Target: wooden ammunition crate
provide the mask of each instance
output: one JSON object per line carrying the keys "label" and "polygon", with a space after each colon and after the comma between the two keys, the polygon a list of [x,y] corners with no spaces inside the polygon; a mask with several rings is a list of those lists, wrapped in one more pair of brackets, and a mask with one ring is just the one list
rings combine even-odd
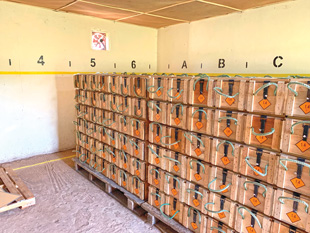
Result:
{"label": "wooden ammunition crate", "polygon": [[132,148],[130,149],[131,155],[141,160],[145,160],[145,141],[140,140],[136,138],[133,138],[129,137],[129,141],[130,143]]}
{"label": "wooden ammunition crate", "polygon": [[230,228],[226,225],[221,222],[211,218],[208,218],[207,228],[207,232],[211,232],[215,231],[228,233],[232,233],[236,232],[234,230]]}
{"label": "wooden ammunition crate", "polygon": [[145,180],[146,178],[146,162],[142,161],[144,160],[139,160],[138,158],[132,157],[130,163],[131,161],[130,172],[131,174],[136,176],[141,180]]}
{"label": "wooden ammunition crate", "polygon": [[284,153],[290,153],[298,155],[304,157],[310,158],[310,119],[306,120],[288,119],[287,117],[284,122],[283,131],[283,136],[281,142],[281,148]]}
{"label": "wooden ammunition crate", "polygon": [[272,184],[274,183],[274,178],[277,173],[277,159],[276,153],[252,147],[244,146],[241,152],[239,172],[244,175],[247,176],[251,177],[255,179],[259,179],[265,182]]}
{"label": "wooden ammunition crate", "polygon": [[179,201],[178,199],[171,196],[166,195],[166,204],[165,202],[162,206],[161,204],[160,211],[163,213],[161,214],[165,214],[167,218],[173,219],[178,222],[182,223],[183,221],[183,214],[184,204]]}
{"label": "wooden ammunition crate", "polygon": [[113,94],[109,97],[111,97],[109,105],[110,108],[109,109],[110,111],[117,112],[122,109],[121,102],[122,97],[118,95],[114,94]]}
{"label": "wooden ammunition crate", "polygon": [[132,91],[132,88],[130,88],[132,84],[131,77],[126,75],[123,75],[119,76],[119,91],[117,92],[123,96],[131,96],[134,94],[130,91]]}
{"label": "wooden ammunition crate", "polygon": [[271,220],[269,217],[265,216],[257,211],[243,206],[238,206],[236,212],[236,224],[235,229],[239,232],[248,232],[265,233],[269,233],[271,228]]}
{"label": "wooden ammunition crate", "polygon": [[167,98],[169,102],[180,103],[184,103],[185,105],[188,101],[188,84],[189,80],[188,78],[180,77],[168,77],[168,83]]}
{"label": "wooden ammunition crate", "polygon": [[165,170],[166,166],[166,161],[164,157],[163,156],[167,154],[165,149],[162,148],[157,145],[151,144],[149,144],[148,147],[148,162],[153,165],[161,168]]}
{"label": "wooden ammunition crate", "polygon": [[138,197],[142,200],[144,200],[147,195],[146,183],[141,180],[136,176],[135,175],[133,176],[130,175],[129,177],[130,187],[129,191]]}
{"label": "wooden ammunition crate", "polygon": [[166,203],[166,195],[161,191],[159,189],[152,186],[149,186],[148,189],[148,203],[153,206],[159,209],[162,204]]}
{"label": "wooden ammunition crate", "polygon": [[215,86],[213,89],[214,91],[215,107],[220,108],[232,110],[236,110],[243,111],[245,110],[245,104],[246,96],[248,85],[247,80],[243,79],[236,79],[218,78],[215,82]]}
{"label": "wooden ammunition crate", "polygon": [[209,200],[209,191],[205,188],[201,186],[187,181],[185,187],[183,197],[184,195],[184,201],[187,205],[191,206],[196,209],[200,211],[200,212],[204,211],[204,206]]}
{"label": "wooden ammunition crate", "polygon": [[115,94],[120,94],[120,87],[119,83],[120,77],[117,75],[110,75],[108,81],[108,85],[109,85],[108,89],[110,93]]}
{"label": "wooden ammunition crate", "polygon": [[78,74],[76,74],[73,76],[74,84],[74,88],[77,88],[78,89],[82,87],[82,75]]}
{"label": "wooden ammunition crate", "polygon": [[185,181],[181,178],[172,174],[168,173],[169,172],[164,172],[164,181],[163,179],[164,185],[164,190],[165,194],[174,197],[172,198],[176,198],[180,201],[183,202],[184,197],[183,197],[185,186]]}
{"label": "wooden ammunition crate", "polygon": [[109,92],[109,82],[110,76],[105,74],[100,74],[98,75],[97,76],[97,81],[96,81],[98,85],[98,91],[103,92]]}
{"label": "wooden ammunition crate", "polygon": [[167,103],[158,101],[148,101],[147,106],[148,106],[149,120],[154,122],[158,122],[163,124],[167,124]]}
{"label": "wooden ammunition crate", "polygon": [[299,158],[282,154],[281,155],[277,164],[278,168],[278,173],[275,179],[275,184],[279,187],[284,188],[290,190],[294,192],[300,193],[306,196],[310,196],[310,182],[309,178],[310,170],[310,160],[308,159]]}
{"label": "wooden ammunition crate", "polygon": [[150,142],[155,144],[160,145],[164,144],[163,146],[168,143],[167,142],[168,140],[166,136],[167,136],[167,128],[166,126],[156,122],[153,122],[149,124],[149,140]]}
{"label": "wooden ammunition crate", "polygon": [[123,115],[120,115],[118,119],[119,121],[119,131],[128,135],[129,134],[131,134],[132,130],[131,118],[127,116]]}
{"label": "wooden ammunition crate", "polygon": [[188,107],[187,124],[187,129],[194,132],[206,134],[211,135],[213,134],[213,126],[212,124],[214,116],[214,111],[210,109],[208,109],[201,107]]}
{"label": "wooden ammunition crate", "polygon": [[[118,165],[120,168],[128,173],[131,173],[132,170],[131,166],[132,166],[131,160],[132,162],[132,157],[127,153],[123,150],[121,150],[120,152],[119,150],[118,157],[119,155],[118,161]],[[132,174],[134,174],[133,172]]]}
{"label": "wooden ammunition crate", "polygon": [[212,140],[209,136],[202,135],[198,133],[185,132],[184,137],[185,135],[186,141],[185,153],[190,156],[204,161],[209,162],[210,160]]}
{"label": "wooden ammunition crate", "polygon": [[109,169],[108,176],[109,174],[108,178],[112,180],[116,183],[118,183],[119,177],[119,168],[115,165],[117,164],[111,163],[110,162],[108,169]]}
{"label": "wooden ammunition crate", "polygon": [[197,209],[191,206],[184,205],[183,216],[183,225],[187,228],[193,232],[198,233],[204,233],[206,232],[207,224],[207,217],[203,214]]}
{"label": "wooden ammunition crate", "polygon": [[134,119],[136,118],[131,118],[131,123],[130,121],[131,127],[131,131],[132,129],[131,134],[132,136],[138,138],[142,140],[144,140],[145,136],[146,122],[142,120]]}
{"label": "wooden ammunition crate", "polygon": [[133,98],[130,100],[132,100],[130,108],[131,108],[131,113],[133,117],[138,118],[146,119],[147,114],[147,110],[146,101],[145,99],[137,98]]}
{"label": "wooden ammunition crate", "polygon": [[214,106],[213,89],[214,84],[214,80],[209,78],[211,77],[204,75],[206,76],[195,77],[190,79],[188,91],[189,91],[189,103],[194,105],[198,105],[212,107]]}
{"label": "wooden ammunition crate", "polygon": [[149,98],[152,99],[156,100],[167,101],[167,94],[168,80],[166,77],[162,76],[152,76],[149,78],[147,78],[147,89]]}
{"label": "wooden ammunition crate", "polygon": [[309,209],[310,199],[302,195],[281,189],[277,189],[275,192],[275,197],[274,201],[275,205],[273,216],[277,219],[287,223],[303,230],[310,232],[310,222]]}
{"label": "wooden ammunition crate", "polygon": [[167,124],[171,126],[180,128],[185,129],[187,128],[187,107],[180,103],[171,103],[173,104],[168,104],[167,109]]}
{"label": "wooden ammunition crate", "polygon": [[131,143],[130,145],[130,140],[129,136],[126,135],[121,133],[118,133],[118,139],[117,137],[118,141],[117,139],[118,148],[123,151],[131,155],[133,153]]}
{"label": "wooden ammunition crate", "polygon": [[126,190],[130,190],[129,177],[129,173],[121,169],[119,169],[119,173],[118,180],[117,184],[122,187],[126,189]]}
{"label": "wooden ammunition crate", "polygon": [[164,191],[164,182],[165,176],[164,178],[164,173],[160,168],[150,165],[148,165],[148,182],[149,184],[154,186],[154,187],[158,188],[162,191]]}
{"label": "wooden ammunition crate", "polygon": [[194,159],[190,159],[189,157],[187,167],[187,180],[188,180],[203,186],[206,187],[209,182],[209,176],[210,168],[208,164],[202,161],[201,161]]}
{"label": "wooden ammunition crate", "polygon": [[239,180],[238,195],[238,202],[246,206],[254,209],[268,216],[272,216],[273,205],[274,191],[273,186],[270,185],[261,181],[252,179],[252,178],[245,177],[241,176]]}
{"label": "wooden ammunition crate", "polygon": [[282,130],[282,118],[273,117],[262,115],[257,115],[247,114],[246,119],[246,126],[244,132],[244,142],[247,144],[262,147],[279,151],[280,150],[280,146]]}
{"label": "wooden ammunition crate", "polygon": [[180,152],[176,152],[169,150],[165,150],[163,153],[163,159],[160,161],[163,161],[161,165],[161,168],[167,171],[184,179],[186,178],[187,164],[187,156],[184,155],[179,153]]}
{"label": "wooden ammunition crate", "polygon": [[127,96],[121,96],[123,97],[119,97],[119,106],[117,108],[118,113],[123,115],[124,116],[131,116],[133,114],[132,111],[132,106],[131,108],[132,102],[132,98],[131,98]]}
{"label": "wooden ammunition crate", "polygon": [[307,118],[309,119],[310,113],[310,80],[308,79],[298,79],[297,81],[293,80],[287,84],[288,94],[286,107],[286,111],[285,111],[287,115],[292,116]]}
{"label": "wooden ammunition crate", "polygon": [[247,102],[247,111],[261,114],[266,115],[284,115],[284,106],[286,99],[286,94],[285,81],[281,80],[275,80],[254,79],[249,81],[248,95]]}
{"label": "wooden ammunition crate", "polygon": [[[167,148],[184,154],[185,152],[185,148],[186,140],[184,135],[185,131],[178,128],[168,127],[167,128],[167,135],[162,137],[160,140],[160,141],[162,145],[163,146]],[[164,139],[166,139],[166,143],[165,144]]]}
{"label": "wooden ammunition crate", "polygon": [[110,105],[111,97],[112,95],[105,93],[99,93],[99,107],[102,109],[108,110],[110,109]]}
{"label": "wooden ammunition crate", "polygon": [[146,98],[147,94],[146,89],[146,78],[141,76],[135,75],[133,76],[131,76],[131,80],[132,84],[130,88],[130,93],[132,93],[132,96],[138,98]]}
{"label": "wooden ammunition crate", "polygon": [[272,224],[270,232],[281,233],[305,233],[305,232],[299,229],[296,229],[296,227],[283,223],[279,221],[276,220],[272,222]]}

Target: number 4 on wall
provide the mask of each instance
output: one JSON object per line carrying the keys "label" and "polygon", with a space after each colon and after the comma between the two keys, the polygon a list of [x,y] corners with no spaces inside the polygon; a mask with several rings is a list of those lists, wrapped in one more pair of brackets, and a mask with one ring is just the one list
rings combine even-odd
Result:
{"label": "number 4 on wall", "polygon": [[45,63],[43,59],[43,55],[41,55],[38,61],[37,62],[37,63],[42,65],[42,67]]}

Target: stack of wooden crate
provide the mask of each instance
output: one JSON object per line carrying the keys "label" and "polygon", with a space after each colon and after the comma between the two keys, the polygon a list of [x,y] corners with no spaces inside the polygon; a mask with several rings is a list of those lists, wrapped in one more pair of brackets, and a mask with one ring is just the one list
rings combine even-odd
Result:
{"label": "stack of wooden crate", "polygon": [[75,122],[77,134],[77,156],[79,159],[106,176],[130,192],[131,192],[144,201],[147,190],[145,184],[146,177],[145,172],[146,167],[145,158],[145,152],[146,104],[146,91],[145,78],[140,76],[130,75],[93,74],[93,75],[79,74],[74,76],[76,92],[76,101],[77,121]]}

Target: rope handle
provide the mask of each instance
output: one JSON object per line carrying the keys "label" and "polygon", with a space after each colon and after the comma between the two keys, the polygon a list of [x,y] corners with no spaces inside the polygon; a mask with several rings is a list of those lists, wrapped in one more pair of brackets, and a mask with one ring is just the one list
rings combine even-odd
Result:
{"label": "rope handle", "polygon": [[210,229],[211,231],[216,230],[219,232],[223,233],[227,233],[225,231],[217,227],[211,227]]}
{"label": "rope handle", "polygon": [[136,148],[140,149],[140,148],[137,143],[134,142],[133,139],[129,139],[129,143],[133,146],[134,144]]}
{"label": "rope handle", "polygon": [[303,124],[310,124],[310,121],[301,121],[294,123],[291,127],[291,134],[294,134],[294,129],[293,129],[296,125]]}
{"label": "rope handle", "polygon": [[157,156],[155,157],[161,158],[161,156],[160,156],[154,151],[152,147],[148,145],[148,147],[151,151],[153,155],[154,154]]}
{"label": "rope handle", "polygon": [[273,129],[272,127],[270,132],[262,133],[257,133],[254,131],[254,127],[251,127],[252,133],[253,135],[258,136],[267,136],[272,135],[275,131],[274,127]]}
{"label": "rope handle", "polygon": [[132,164],[135,168],[135,162],[139,163],[138,164],[139,169],[141,169],[141,162],[136,158],[134,158]]}
{"label": "rope handle", "polygon": [[155,105],[156,108],[160,111],[162,111],[162,109],[154,103],[156,103],[156,101],[148,101],[147,104],[148,108],[149,108],[153,111],[155,111],[153,107],[149,105],[152,103],[154,105]]}
{"label": "rope handle", "polygon": [[298,92],[294,90],[289,86],[295,84],[297,85],[301,85],[307,88],[308,89],[310,89],[310,85],[307,85],[307,84],[295,81],[293,82],[291,82],[287,84],[288,89],[294,93],[295,97],[299,96],[298,95]]}
{"label": "rope handle", "polygon": [[204,206],[205,209],[209,212],[217,214],[225,212],[230,213],[230,211],[226,210],[222,209],[224,210],[215,211],[211,210],[206,207],[208,205],[215,205],[215,203],[213,202],[208,202],[210,203],[206,203]]}
{"label": "rope handle", "polygon": [[[125,85],[121,84],[121,95],[124,96],[128,96],[128,94],[125,94],[123,90],[123,86]],[[129,83],[127,86],[129,87]]]}
{"label": "rope handle", "polygon": [[238,121],[236,118],[230,117],[222,117],[218,119],[219,124],[222,120],[226,120],[229,119],[234,121],[235,123],[233,124],[237,125]]}
{"label": "rope handle", "polygon": [[[81,154],[79,157],[79,161],[83,163],[84,163],[88,160],[88,156],[87,158],[85,153]],[[84,156],[86,157],[85,160],[82,160],[83,155]]]}
{"label": "rope handle", "polygon": [[[137,110],[137,108],[135,104],[134,107],[134,115],[138,117],[142,117],[143,115],[143,109],[141,109],[141,114],[140,115],[136,114]],[[127,107],[128,107],[128,106],[127,105]]]}
{"label": "rope handle", "polygon": [[187,188],[186,191],[189,193],[194,192],[202,197],[200,198],[203,199],[203,194],[200,192],[194,189]]}
{"label": "rope handle", "polygon": [[108,132],[107,130],[106,133],[111,140],[115,140],[116,139],[112,137]]}
{"label": "rope handle", "polygon": [[122,106],[123,106],[123,104],[119,104],[121,105],[116,106],[117,111],[119,112],[123,112],[127,110],[129,106],[130,105],[126,105],[128,106],[126,107],[122,110],[118,109]]}
{"label": "rope handle", "polygon": [[112,87],[111,83],[109,83],[109,87],[110,91],[112,94],[116,94],[116,92],[112,91],[111,85]]}
{"label": "rope handle", "polygon": [[251,212],[248,208],[242,206],[238,208],[238,212],[241,216],[243,220],[245,218],[244,215],[239,211],[242,209],[246,210],[255,220],[258,224],[261,229],[262,227],[262,226],[259,220],[256,216],[256,215]]}
{"label": "rope handle", "polygon": [[170,160],[174,162],[179,164],[180,166],[181,164],[181,162],[172,158],[171,158],[168,156],[164,155],[165,158]]}
{"label": "rope handle", "polygon": [[235,98],[238,94],[239,96],[239,92],[232,96],[222,93],[223,92],[222,88],[218,87],[215,87],[213,88],[215,92],[225,97],[230,98]]}
{"label": "rope handle", "polygon": [[125,116],[120,115],[119,118],[121,125],[122,123],[122,119],[125,125],[127,121],[126,122]]}
{"label": "rope handle", "polygon": [[276,97],[278,85],[277,83],[276,83],[271,82],[267,83],[262,86],[256,90],[253,94],[254,95],[258,95],[256,94],[267,87],[272,86],[270,85],[274,85],[276,87],[274,91],[274,94]]}
{"label": "rope handle", "polygon": [[[79,101],[83,103],[88,99],[88,98],[82,95],[77,95],[73,98],[76,99],[78,98],[78,102]],[[80,98],[84,98],[84,100],[82,99]]]}
{"label": "rope handle", "polygon": [[201,216],[200,211],[199,211],[195,208],[190,206],[188,209],[188,217],[190,217],[190,213],[191,209],[195,210],[196,212],[197,214],[198,212],[199,220],[199,225],[201,222]]}
{"label": "rope handle", "polygon": [[269,165],[267,164],[265,167],[265,173],[262,173],[255,169],[249,162],[250,157],[248,155],[245,159],[245,161],[250,168],[256,173],[257,173],[262,176],[265,177],[267,174],[268,169],[267,171]]}
{"label": "rope handle", "polygon": [[200,167],[201,165],[203,169],[203,173],[205,173],[205,167],[202,163],[197,160],[193,160],[193,159],[188,163],[190,164],[190,168],[193,169],[192,162],[194,162],[198,164],[200,164]]}
{"label": "rope handle", "polygon": [[286,171],[289,169],[282,163],[282,161],[286,161],[293,162],[299,164],[303,166],[305,166],[309,168],[309,177],[310,175],[310,165],[307,163],[292,159],[280,159],[279,162],[281,166],[283,166]]}
{"label": "rope handle", "polygon": [[123,173],[125,176],[125,180],[127,180],[127,175],[124,171],[120,169],[120,175],[121,177]]}
{"label": "rope handle", "polygon": [[153,193],[153,192],[149,194],[157,196],[161,201],[161,196],[159,194],[155,193]]}
{"label": "rope handle", "polygon": [[172,178],[178,182],[178,188],[180,188],[181,184],[180,186],[180,182],[178,178],[174,176],[167,173],[165,174],[165,178],[168,184],[170,183],[168,179],[168,176],[172,177]]}
{"label": "rope handle", "polygon": [[217,179],[217,177],[215,177],[210,183],[209,181],[208,188],[211,192],[219,193],[224,191],[229,188],[232,183],[227,184],[224,188],[218,190],[212,189],[210,188],[212,183],[216,181]]}
{"label": "rope handle", "polygon": [[155,93],[161,89],[164,87],[162,86],[158,87],[155,91],[151,91],[151,88],[155,88],[154,84],[153,86],[149,86],[147,89],[147,91],[151,93]]}
{"label": "rope handle", "polygon": [[189,134],[195,138],[198,140],[196,141],[199,141],[204,148],[205,146],[203,142],[200,138],[197,137],[199,136],[197,136],[193,133],[184,132],[184,135],[186,139],[190,141],[191,144],[193,144],[193,141],[189,138],[186,136]]}
{"label": "rope handle", "polygon": [[179,98],[184,90],[182,88],[180,91],[178,95],[176,96],[172,96],[168,93],[172,90],[176,88],[170,88],[167,92],[167,94],[169,97],[174,99]]}
{"label": "rope handle", "polygon": [[162,207],[167,205],[171,205],[169,203],[165,203],[160,206],[160,211],[163,216],[168,219],[173,219],[176,215],[176,214],[180,212],[179,210],[175,212],[173,216],[170,217],[164,214],[162,210]]}
{"label": "rope handle", "polygon": [[[111,119],[107,119],[103,121],[103,125],[107,127],[111,126],[116,122]],[[112,120],[112,123],[110,124],[105,124],[106,121],[109,121]]]}
{"label": "rope handle", "polygon": [[153,125],[156,124],[160,127],[160,134],[162,134],[162,125],[161,124],[156,122],[152,122],[150,125],[151,130],[153,133]]}
{"label": "rope handle", "polygon": [[125,144],[126,144],[128,139],[126,135],[121,133],[118,133],[119,139],[122,140],[120,139],[125,138]]}
{"label": "rope handle", "polygon": [[245,190],[247,191],[246,183],[247,185],[247,183],[259,186],[263,188],[265,189],[263,190],[265,190],[262,194],[264,198],[266,197],[267,187],[264,185],[260,183],[251,181],[245,181],[243,185]]}
{"label": "rope handle", "polygon": [[175,143],[170,143],[172,144],[162,142],[162,139],[165,138],[171,138],[171,136],[163,136],[160,140],[161,144],[165,145],[166,146],[172,146],[179,143],[180,142],[182,141],[180,140],[173,142]]}
{"label": "rope handle", "polygon": [[[100,173],[101,173],[106,169],[101,165],[99,165],[103,167],[101,168],[103,169],[99,170],[98,169],[99,166],[96,167],[96,171]],[[103,163],[104,163],[104,162],[103,161]]]}
{"label": "rope handle", "polygon": [[193,89],[195,92],[197,82],[201,80],[205,80],[207,78],[206,92],[207,90],[208,92],[208,89],[210,78],[208,75],[201,75],[200,78],[196,79],[193,85]]}
{"label": "rope handle", "polygon": [[77,114],[77,118],[81,118],[87,114],[86,112],[81,112],[78,116]]}
{"label": "rope handle", "polygon": [[109,167],[110,172],[112,170],[112,166],[116,167],[116,165],[112,163],[111,164],[110,162]]}
{"label": "rope handle", "polygon": [[224,144],[225,143],[229,143],[227,144],[231,145],[232,149],[232,156],[234,156],[235,147],[234,146],[230,141],[225,140],[225,141],[220,142],[216,147],[216,150],[218,153],[220,145]]}
{"label": "rope handle", "polygon": [[134,175],[133,177],[132,175],[132,186],[134,184],[134,180],[137,179],[138,181],[138,188],[140,188],[140,184],[141,180],[140,181],[139,177]]}
{"label": "rope handle", "polygon": [[121,150],[121,152],[120,156],[122,160],[122,155],[123,153],[123,157],[127,159],[125,160],[128,161],[128,159],[125,152],[123,151],[125,150]]}
{"label": "rope handle", "polygon": [[139,96],[136,91],[136,85],[135,84],[133,85],[134,91],[135,96],[139,98],[143,98],[143,96]]}
{"label": "rope handle", "polygon": [[153,175],[155,174],[152,172],[154,170],[158,175],[160,179],[161,177],[161,175],[159,171],[153,168],[153,169],[150,170],[150,174]]}
{"label": "rope handle", "polygon": [[305,212],[308,213],[309,204],[302,200],[296,198],[286,197],[281,196],[281,197],[278,198],[279,202],[282,204],[284,204],[284,201],[282,200],[290,200],[295,202],[295,201],[299,203],[301,203],[305,205]]}
{"label": "rope handle", "polygon": [[205,114],[205,118],[207,121],[207,114],[205,110],[201,109],[198,109],[195,111],[194,112],[192,115],[193,118],[194,116],[197,112],[201,112]]}
{"label": "rope handle", "polygon": [[137,121],[139,126],[137,127],[140,128],[140,120],[132,118],[131,121],[131,125],[134,126],[134,122],[133,124],[134,120],[136,123]]}
{"label": "rope handle", "polygon": [[116,157],[115,153],[109,149],[108,148],[104,149],[109,153],[113,155],[113,157]]}
{"label": "rope handle", "polygon": [[173,106],[171,109],[171,113],[169,114],[173,114],[174,110],[176,107],[177,106],[181,106],[181,115],[183,115],[183,108],[184,110],[183,104],[179,103],[174,105]]}

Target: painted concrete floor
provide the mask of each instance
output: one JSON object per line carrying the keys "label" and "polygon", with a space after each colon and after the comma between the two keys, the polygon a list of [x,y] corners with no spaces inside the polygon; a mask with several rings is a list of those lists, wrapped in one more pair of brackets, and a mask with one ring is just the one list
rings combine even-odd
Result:
{"label": "painted concrete floor", "polygon": [[[16,172],[34,194],[36,198],[36,205],[23,210],[19,209],[15,209],[4,213],[0,213],[0,233],[34,233],[38,232],[43,233],[91,232],[112,233],[117,232],[140,233],[144,232],[157,233],[161,231],[153,227],[124,207],[74,170],[74,165],[71,159],[65,159],[32,167],[16,170]],[[36,156],[31,158],[10,163],[3,165],[12,167],[13,169],[46,161],[66,157],[74,154],[70,151],[63,152],[47,155]]]}

